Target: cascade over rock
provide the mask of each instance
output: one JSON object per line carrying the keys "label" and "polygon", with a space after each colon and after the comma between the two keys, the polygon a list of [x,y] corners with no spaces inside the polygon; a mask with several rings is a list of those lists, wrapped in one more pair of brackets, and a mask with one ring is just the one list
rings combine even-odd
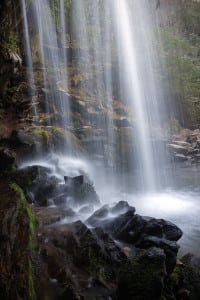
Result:
{"label": "cascade over rock", "polygon": [[[199,82],[198,67],[198,1],[162,0],[112,0],[108,1],[80,0],[0,0],[0,199],[0,299],[5,300],[61,300],[65,299],[82,300],[125,300],[200,300],[200,260],[192,254],[181,256],[177,242],[196,251],[199,239],[199,194],[194,193],[192,172],[198,175],[200,158],[200,129],[193,130],[200,123],[191,118],[199,112],[199,94],[195,84]],[[181,22],[187,19],[191,2],[196,10],[191,15],[192,22],[185,23],[180,33]],[[158,217],[148,217],[142,212],[150,210]],[[182,186],[190,188],[191,193],[183,192]],[[170,34],[170,26],[175,32],[175,40]],[[171,78],[168,68],[174,64]],[[193,129],[181,129],[186,123]],[[194,180],[199,190],[199,177]],[[185,52],[180,52],[180,42]],[[192,25],[193,33],[187,33]],[[170,198],[173,186],[175,191]],[[145,203],[142,211],[142,198]]]}

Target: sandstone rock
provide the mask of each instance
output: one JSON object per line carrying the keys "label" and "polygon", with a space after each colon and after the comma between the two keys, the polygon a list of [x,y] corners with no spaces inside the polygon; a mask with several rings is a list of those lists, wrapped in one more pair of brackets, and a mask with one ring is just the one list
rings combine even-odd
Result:
{"label": "sandstone rock", "polygon": [[178,141],[174,140],[176,141],[172,141],[172,144],[175,144],[179,146],[190,148],[191,146],[191,144],[185,141]]}
{"label": "sandstone rock", "polygon": [[188,151],[188,149],[189,148],[185,147],[179,145],[173,144],[168,144],[167,147],[169,151],[169,152],[177,154],[180,154],[187,155]]}

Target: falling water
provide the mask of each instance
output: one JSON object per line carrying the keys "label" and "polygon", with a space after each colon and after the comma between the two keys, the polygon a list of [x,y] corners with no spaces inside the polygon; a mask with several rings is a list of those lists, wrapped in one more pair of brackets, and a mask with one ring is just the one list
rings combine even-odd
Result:
{"label": "falling water", "polygon": [[139,172],[140,188],[146,190],[156,189],[160,180],[159,161],[163,160],[165,154],[159,146],[154,144],[152,137],[152,131],[154,127],[161,128],[161,121],[159,109],[159,101],[161,102],[159,91],[160,85],[155,76],[155,70],[157,65],[158,57],[153,46],[154,37],[153,34],[153,24],[151,18],[150,4],[148,0],[133,1],[121,1],[119,0],[114,3],[114,8],[118,39],[119,57],[120,55],[119,64],[120,72],[122,73],[121,80],[123,91],[123,95],[127,100],[129,105],[132,110],[133,122],[132,138],[133,142],[133,149],[135,149],[135,158]]}
{"label": "falling water", "polygon": [[[86,102],[90,102],[89,113],[87,121],[92,130],[90,137],[96,145],[94,151],[101,160],[102,165],[105,172],[104,177],[107,171],[103,167],[109,166],[112,171],[115,163],[115,155],[113,149],[114,149],[115,139],[113,127],[113,105],[112,68],[112,55],[111,51],[112,47],[111,32],[111,28],[109,21],[111,14],[109,1],[106,1],[100,4],[98,1],[89,1],[88,6],[82,1],[74,1],[72,3],[73,11],[72,9],[73,19],[74,43],[84,54],[76,57],[76,66],[81,74],[88,75],[88,80],[85,81],[84,92],[87,98]],[[92,84],[93,94],[91,95],[86,83],[91,80]],[[97,111],[96,116],[94,121],[93,109]]]}
{"label": "falling water", "polygon": [[37,109],[35,103],[34,103],[36,99],[35,90],[35,82],[34,78],[33,65],[31,47],[30,36],[29,32],[27,14],[26,4],[25,0],[21,0],[21,4],[23,15],[24,34],[25,39],[26,51],[26,60],[28,68],[27,72],[30,85],[30,93],[32,97],[33,115],[35,117],[35,121],[38,121],[38,116]]}
{"label": "falling water", "polygon": [[[39,57],[42,68],[44,90],[46,111],[48,115],[48,126],[57,126],[70,131],[72,126],[69,111],[69,96],[67,90],[67,57],[66,32],[64,8],[64,1],[60,0],[60,16],[53,14],[53,10],[50,5],[50,1],[46,0],[36,0],[31,3],[30,11],[29,13],[34,21],[34,27],[38,29],[40,57]],[[63,147],[63,145],[57,145],[57,149],[54,147],[50,151],[55,151]],[[68,146],[68,151],[72,151]]]}
{"label": "falling water", "polygon": [[[159,102],[163,102],[160,90],[160,84],[155,75],[155,70],[158,66],[157,54],[153,42],[155,40],[149,0],[133,1],[112,0],[100,2],[96,1],[85,2],[78,0],[72,1],[71,8],[72,20],[70,29],[72,36],[73,49],[74,53],[71,60],[72,70],[76,70],[84,79],[81,85],[81,95],[86,103],[87,116],[85,123],[89,128],[85,135],[94,143],[89,144],[89,152],[101,157],[102,170],[108,165],[115,171],[118,158],[116,152],[117,136],[119,129],[114,123],[114,103],[116,91],[116,87],[113,82],[113,68],[118,62],[119,66],[118,71],[120,75],[114,75],[119,77],[118,88],[121,99],[130,108],[132,145],[127,145],[131,169],[136,170],[140,188],[144,190],[156,189],[160,182],[160,162],[164,160],[164,153],[159,145],[154,142],[152,135],[153,129],[161,127],[161,123]],[[70,102],[68,73],[69,65],[67,53],[69,47],[67,39],[67,26],[65,0],[54,1],[42,0],[37,0],[32,2],[30,11],[39,35],[40,57],[42,67],[46,102],[45,100],[46,110],[49,116],[48,126],[55,125],[74,132]],[[27,16],[25,9],[25,0],[22,0],[23,7],[25,34],[30,78],[33,82],[33,63],[31,59],[30,39]]]}

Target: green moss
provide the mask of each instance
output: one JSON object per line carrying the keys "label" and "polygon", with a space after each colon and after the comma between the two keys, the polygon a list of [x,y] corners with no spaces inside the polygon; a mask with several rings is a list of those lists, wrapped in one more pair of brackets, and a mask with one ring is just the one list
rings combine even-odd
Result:
{"label": "green moss", "polygon": [[138,300],[147,299],[160,299],[163,292],[164,277],[165,271],[165,256],[161,254],[156,256],[150,256],[146,250],[141,250],[138,254],[125,265],[124,265],[120,271],[119,278],[119,294],[124,296],[124,298],[129,299],[134,299]]}
{"label": "green moss", "polygon": [[26,198],[22,189],[15,183],[14,183],[10,185],[12,186],[11,187],[20,197],[20,203],[18,207],[19,213],[23,214],[27,214],[29,222],[29,243],[28,247],[31,254],[31,256],[28,261],[29,261],[29,269],[28,273],[29,287],[29,292],[30,298],[31,300],[35,300],[36,298],[35,285],[35,280],[34,269],[32,259],[37,255],[38,251],[38,247],[36,235],[36,229],[38,225],[38,221],[34,213],[27,202]]}
{"label": "green moss", "polygon": [[65,135],[65,133],[63,129],[58,127],[52,127],[52,132],[55,136],[60,137],[64,137]]}
{"label": "green moss", "polygon": [[19,40],[17,34],[11,31],[6,37],[6,38],[2,43],[2,47],[4,50],[13,51],[17,51],[18,53],[19,47]]}
{"label": "green moss", "polygon": [[35,279],[33,267],[32,261],[33,260],[29,259],[29,295],[31,300],[36,300],[37,298],[35,288]]}
{"label": "green moss", "polygon": [[59,299],[63,299],[63,300],[65,299],[80,300],[80,296],[77,292],[73,287],[72,279],[70,274],[66,271],[64,283],[63,281],[63,287],[60,292]]}
{"label": "green moss", "polygon": [[192,291],[192,298],[190,299],[200,299],[200,278],[199,269],[188,265],[182,264],[184,265],[177,265],[174,270],[170,277],[173,290],[175,293],[180,289],[186,289],[190,291]]}
{"label": "green moss", "polygon": [[38,128],[34,130],[34,134],[37,139],[42,141],[45,145],[48,145],[49,143],[50,138],[48,130],[45,129],[40,127],[41,128]]}

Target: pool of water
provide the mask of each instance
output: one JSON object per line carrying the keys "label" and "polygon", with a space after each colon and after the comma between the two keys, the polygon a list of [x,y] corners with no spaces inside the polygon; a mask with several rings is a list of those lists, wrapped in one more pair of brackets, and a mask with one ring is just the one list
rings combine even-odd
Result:
{"label": "pool of water", "polygon": [[190,252],[196,255],[200,256],[200,194],[198,193],[187,191],[182,192],[172,191],[166,191],[161,193],[143,194],[134,195],[130,194],[123,195],[131,205],[135,206],[138,214],[148,216],[165,219],[171,221],[181,228],[183,232],[183,236],[179,242],[178,242],[181,247],[179,253],[181,255]]}

